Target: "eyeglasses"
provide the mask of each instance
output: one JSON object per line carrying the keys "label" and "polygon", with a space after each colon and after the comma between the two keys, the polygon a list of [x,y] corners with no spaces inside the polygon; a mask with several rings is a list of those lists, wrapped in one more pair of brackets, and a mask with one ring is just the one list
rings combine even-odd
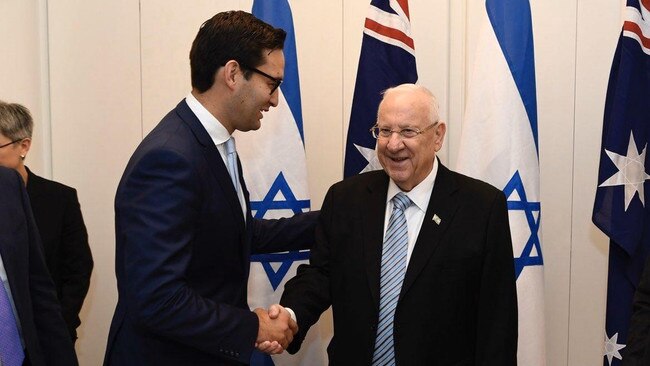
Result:
{"label": "eyeglasses", "polygon": [[19,142],[23,140],[24,140],[24,138],[20,138],[22,139],[18,139],[7,143],[6,144],[0,145],[0,148],[3,148]]}
{"label": "eyeglasses", "polygon": [[382,128],[377,125],[373,126],[370,131],[375,139],[382,138],[386,138],[390,137],[394,133],[398,133],[402,138],[409,139],[414,138],[419,135],[425,132],[438,124],[438,121],[421,130],[417,128],[409,127],[404,128],[399,130],[393,130],[386,128]]}
{"label": "eyeglasses", "polygon": [[270,94],[273,94],[278,87],[280,87],[281,84],[283,80],[280,78],[276,78],[256,68],[247,66],[247,65],[240,63],[242,67],[267,78],[272,81],[274,83],[272,88],[271,89]]}

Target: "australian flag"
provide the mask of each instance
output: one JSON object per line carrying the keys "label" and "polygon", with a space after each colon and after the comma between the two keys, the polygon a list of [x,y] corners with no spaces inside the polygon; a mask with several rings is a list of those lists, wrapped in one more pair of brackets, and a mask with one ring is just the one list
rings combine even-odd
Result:
{"label": "australian flag", "polygon": [[417,79],[414,44],[411,34],[408,0],[372,0],[365,20],[363,37],[348,131],[345,156],[344,176],[348,177],[363,172],[381,168],[375,153],[376,141],[368,130],[376,123],[377,109],[382,97],[382,92],[391,87],[405,83],[415,83]]}
{"label": "australian flag", "polygon": [[647,148],[650,137],[650,104],[647,99],[650,94],[650,28],[649,9],[637,0],[628,0],[624,15],[625,20],[612,65],[606,99],[598,183],[592,219],[595,225],[610,238],[609,268],[604,356],[604,366],[619,365],[624,355],[632,311],[632,299],[641,275],[645,261],[650,252],[649,213],[645,192],[648,188]]}

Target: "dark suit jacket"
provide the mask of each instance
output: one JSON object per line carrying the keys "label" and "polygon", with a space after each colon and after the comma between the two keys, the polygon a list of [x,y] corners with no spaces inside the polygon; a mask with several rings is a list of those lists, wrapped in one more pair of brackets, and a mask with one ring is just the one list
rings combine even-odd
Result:
{"label": "dark suit jacket", "polygon": [[256,220],[251,216],[248,195],[242,180],[248,209],[246,223],[228,171],[211,138],[183,100],[142,142],[130,160],[119,185],[115,201],[116,219],[116,270],[119,298],[110,331],[105,363],[112,365],[216,365],[248,363],[258,332],[258,318],[247,306],[247,284],[251,253],[270,252],[311,247],[317,215],[313,213],[298,215],[291,219],[271,220]]}
{"label": "dark suit jacket", "polygon": [[[430,202],[409,263],[395,313],[394,340],[397,365],[490,365],[507,366],[516,364],[517,334],[517,305],[514,266],[505,197],[502,192],[487,184],[450,171],[440,164]],[[324,201],[309,264],[299,267],[297,275],[286,284],[281,303],[295,311],[300,329],[289,349],[292,353],[298,350],[308,328],[315,323],[323,311],[331,305],[333,310],[334,335],[327,350],[331,365],[371,365],[378,320],[380,270],[386,200],[389,178],[382,170],[351,177],[331,187]],[[432,220],[434,213],[441,219],[440,225]]]}
{"label": "dark suit jacket", "polygon": [[650,365],[650,256],[647,261],[634,297],[633,312],[627,338],[627,345],[621,351],[623,366],[645,366]]}
{"label": "dark suit jacket", "polygon": [[54,286],[44,261],[39,237],[22,179],[14,170],[0,167],[0,252],[6,272],[13,300],[17,311],[27,355],[33,366],[58,365],[78,365],[74,349],[62,317]]}
{"label": "dark suit jacket", "polygon": [[66,322],[68,330],[73,340],[76,339],[76,329],[80,323],[79,314],[89,287],[93,261],[88,241],[88,237],[82,216],[76,190],[72,188],[56,182],[39,177],[27,169],[28,177],[26,188],[30,199],[32,209],[44,249],[45,260],[56,287],[58,298],[61,304],[63,317]]}

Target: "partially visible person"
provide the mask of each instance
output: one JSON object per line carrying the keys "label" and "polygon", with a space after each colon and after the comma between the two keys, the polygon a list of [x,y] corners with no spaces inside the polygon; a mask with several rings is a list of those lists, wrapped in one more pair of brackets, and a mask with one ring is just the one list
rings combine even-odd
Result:
{"label": "partially visible person", "polygon": [[56,287],[57,294],[70,337],[74,342],[77,338],[76,328],[80,325],[79,314],[89,287],[93,261],[88,241],[88,237],[82,216],[76,190],[62,184],[37,176],[26,167],[24,162],[31,146],[31,140],[34,123],[30,112],[22,105],[0,101],[0,166],[15,169],[21,176],[26,185],[33,213],[43,246],[46,263]]}
{"label": "partially visible person", "polygon": [[334,334],[328,348],[329,363],[336,365],[476,365],[512,366],[517,364],[517,303],[514,264],[506,203],[504,193],[488,184],[452,171],[443,166],[436,156],[443,143],[446,125],[439,117],[437,102],[429,90],[419,85],[405,84],[387,90],[379,106],[377,124],[369,131],[377,140],[377,155],[383,169],[357,175],[331,186],[324,200],[309,265],[301,265],[296,276],[287,282],[280,303],[295,313],[299,329],[288,349],[292,354],[298,350],[309,328],[331,304],[333,312]]}
{"label": "partially visible person", "polygon": [[287,311],[273,319],[261,308],[250,311],[247,301],[247,288],[251,253],[266,253],[307,248],[313,244],[317,213],[309,212],[278,220],[263,220],[252,217],[249,197],[232,134],[260,129],[264,113],[277,105],[285,66],[283,48],[286,32],[270,25],[243,11],[220,12],[200,26],[190,52],[192,90],[144,139],[133,154],[120,181],[115,198],[117,304],[110,330],[104,364],[117,366],[164,365],[248,365],[255,346],[267,353],[281,353],[297,330]]}
{"label": "partially visible person", "polygon": [[0,365],[7,366],[31,365],[36,366],[73,366],[78,364],[73,345],[67,332],[52,280],[45,265],[38,232],[32,215],[28,197],[19,173],[0,166],[0,277],[3,286],[0,290]]}
{"label": "partially visible person", "polygon": [[635,294],[633,304],[633,312],[627,338],[627,344],[621,351],[623,366],[645,366],[650,365],[650,256],[647,261]]}

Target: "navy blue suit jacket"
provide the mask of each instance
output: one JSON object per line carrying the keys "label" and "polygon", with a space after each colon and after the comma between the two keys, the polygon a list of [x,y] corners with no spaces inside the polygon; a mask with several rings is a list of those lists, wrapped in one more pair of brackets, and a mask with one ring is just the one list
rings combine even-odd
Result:
{"label": "navy blue suit jacket", "polygon": [[109,336],[105,365],[222,365],[248,363],[258,332],[258,318],[249,309],[247,303],[247,284],[251,254],[311,247],[317,217],[315,213],[297,215],[291,219],[271,220],[258,220],[251,217],[248,195],[242,179],[247,206],[247,219],[245,224],[240,204],[226,167],[216,147],[207,132],[183,100],[142,142],[129,161],[118,188],[115,202],[116,224],[116,269],[119,297]]}
{"label": "navy blue suit jacket", "polygon": [[0,166],[0,251],[20,323],[27,356],[33,366],[58,365],[65,366],[78,364],[74,349],[63,320],[54,285],[45,264],[39,236],[31,210],[24,184],[17,172]]}

